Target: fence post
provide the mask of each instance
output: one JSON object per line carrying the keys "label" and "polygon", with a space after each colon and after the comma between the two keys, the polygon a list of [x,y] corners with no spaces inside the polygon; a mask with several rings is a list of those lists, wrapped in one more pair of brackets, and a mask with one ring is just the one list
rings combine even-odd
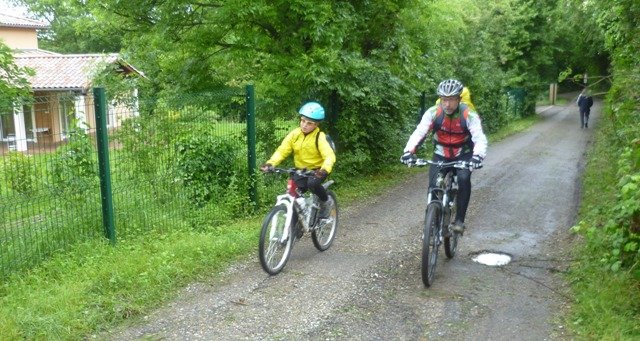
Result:
{"label": "fence post", "polygon": [[249,196],[251,201],[255,204],[257,204],[257,189],[255,181],[256,159],[256,135],[255,104],[255,90],[253,85],[246,85],[246,117],[247,125],[248,159],[248,175],[250,180],[249,185]]}
{"label": "fence post", "polygon": [[103,226],[107,237],[112,245],[116,243],[113,208],[113,200],[112,196],[109,159],[107,120],[107,108],[105,90],[104,88],[93,88],[94,99],[94,103],[96,122],[97,142],[101,196]]}

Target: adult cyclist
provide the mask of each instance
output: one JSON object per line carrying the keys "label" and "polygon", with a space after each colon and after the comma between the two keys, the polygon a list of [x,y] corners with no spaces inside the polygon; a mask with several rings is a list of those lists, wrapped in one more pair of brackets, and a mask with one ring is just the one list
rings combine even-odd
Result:
{"label": "adult cyclist", "polygon": [[[401,162],[408,163],[416,158],[415,154],[417,148],[430,132],[433,132],[434,153],[433,160],[446,162],[463,160],[470,162],[474,169],[481,168],[483,160],[486,156],[487,144],[487,139],[483,131],[480,118],[476,111],[472,109],[467,105],[461,102],[461,96],[464,86],[460,81],[453,79],[443,80],[438,86],[437,93],[440,99],[440,103],[426,110],[420,122],[410,137],[404,149],[404,153],[401,157]],[[458,184],[457,209],[453,230],[457,232],[463,233],[465,228],[465,218],[471,194],[471,169],[457,169]],[[437,167],[433,165],[429,169],[430,188],[435,186]]]}

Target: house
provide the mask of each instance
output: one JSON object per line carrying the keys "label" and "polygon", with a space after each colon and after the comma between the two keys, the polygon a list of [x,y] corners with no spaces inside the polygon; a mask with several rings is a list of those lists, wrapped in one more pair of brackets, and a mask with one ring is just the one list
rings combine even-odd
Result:
{"label": "house", "polygon": [[[96,127],[95,120],[93,94],[91,88],[92,75],[109,64],[115,65],[116,72],[143,76],[143,74],[124,61],[116,54],[61,54],[44,50],[38,48],[37,31],[49,28],[48,24],[35,20],[0,14],[0,40],[13,49],[16,66],[32,68],[36,75],[27,77],[34,96],[33,103],[25,104],[15,103],[12,113],[0,113],[0,141],[10,150],[27,151],[30,147],[36,149],[39,144],[56,144],[65,140],[73,122],[88,130]],[[138,115],[137,108],[128,108],[110,103],[107,126],[111,128],[117,128],[125,118]],[[135,90],[133,95],[137,97]]]}

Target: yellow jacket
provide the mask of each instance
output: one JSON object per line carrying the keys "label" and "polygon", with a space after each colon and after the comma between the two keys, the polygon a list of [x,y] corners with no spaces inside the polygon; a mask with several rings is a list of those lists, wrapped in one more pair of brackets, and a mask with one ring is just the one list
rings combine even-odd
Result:
{"label": "yellow jacket", "polygon": [[[476,109],[471,100],[471,97],[469,89],[465,86],[462,91],[461,96],[461,102],[467,104],[467,105],[472,111],[476,111]],[[438,98],[436,102],[437,106],[440,102],[440,98]]]}
{"label": "yellow jacket", "polygon": [[[293,152],[294,164],[296,168],[301,169],[306,168],[310,170],[321,168],[330,173],[336,160],[335,153],[319,128],[315,129],[306,135],[302,132],[301,128],[296,128],[287,135],[271,157],[266,163],[276,166],[288,157]],[[321,134],[318,139],[318,134]]]}

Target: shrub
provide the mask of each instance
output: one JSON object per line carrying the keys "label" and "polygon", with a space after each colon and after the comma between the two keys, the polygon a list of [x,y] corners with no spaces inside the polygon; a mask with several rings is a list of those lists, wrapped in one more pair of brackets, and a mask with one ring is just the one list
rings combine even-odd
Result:
{"label": "shrub", "polygon": [[59,194],[65,194],[64,197],[72,200],[81,197],[85,192],[96,190],[98,183],[97,163],[95,159],[95,153],[89,136],[82,130],[78,128],[74,128],[69,132],[68,143],[57,150],[53,156],[50,162],[51,175],[50,176],[52,186],[55,192]]}
{"label": "shrub", "polygon": [[194,133],[180,138],[176,145],[176,163],[178,180],[182,182],[189,197],[196,205],[201,206],[212,199],[215,193],[228,188],[232,181],[234,176],[239,170],[235,167],[237,156],[237,144],[231,141],[230,137],[218,137],[207,134]]}
{"label": "shrub", "polygon": [[20,152],[9,152],[4,170],[5,175],[8,187],[14,191],[21,194],[27,194],[32,192],[35,188],[35,168],[31,162],[30,158]]}

